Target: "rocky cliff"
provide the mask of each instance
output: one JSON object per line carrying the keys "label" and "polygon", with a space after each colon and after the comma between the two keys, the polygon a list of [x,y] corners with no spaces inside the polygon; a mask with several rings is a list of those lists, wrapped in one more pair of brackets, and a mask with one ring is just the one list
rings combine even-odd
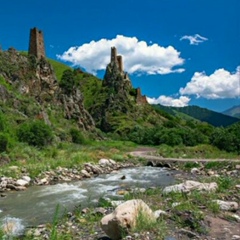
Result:
{"label": "rocky cliff", "polygon": [[61,118],[65,118],[69,120],[74,120],[79,128],[88,131],[94,131],[95,127],[94,121],[86,109],[84,108],[82,95],[79,89],[75,89],[69,94],[65,93],[63,89],[60,87],[51,64],[44,58],[37,59],[33,55],[28,56],[12,48],[7,51],[1,51],[0,54],[0,110],[3,112],[13,111],[20,115],[25,119],[30,118],[39,118],[44,119],[46,123],[50,125],[54,122],[61,121]]}

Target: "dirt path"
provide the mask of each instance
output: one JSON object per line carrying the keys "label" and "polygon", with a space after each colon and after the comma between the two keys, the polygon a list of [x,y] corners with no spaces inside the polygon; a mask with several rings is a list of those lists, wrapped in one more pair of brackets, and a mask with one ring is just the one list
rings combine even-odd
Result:
{"label": "dirt path", "polygon": [[173,162],[201,162],[203,163],[212,161],[225,162],[225,161],[232,162],[240,162],[240,159],[206,159],[188,158],[164,158],[160,156],[156,156],[156,150],[155,148],[147,147],[139,147],[134,151],[130,152],[130,154],[131,156],[143,158],[148,160],[156,162],[161,161],[168,162],[166,161]]}

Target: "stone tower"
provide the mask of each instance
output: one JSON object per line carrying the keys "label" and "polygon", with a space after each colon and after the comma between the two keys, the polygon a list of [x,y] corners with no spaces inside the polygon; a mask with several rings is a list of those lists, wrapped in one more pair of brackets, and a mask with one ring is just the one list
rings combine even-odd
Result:
{"label": "stone tower", "polygon": [[43,58],[41,57],[45,58],[45,52],[44,43],[43,32],[35,27],[36,28],[30,29],[30,33],[29,48],[28,52],[29,56],[30,54],[33,55],[38,59]]}
{"label": "stone tower", "polygon": [[122,57],[123,56],[119,55],[118,54],[117,59],[119,70],[121,72],[123,72],[123,64]]}
{"label": "stone tower", "polygon": [[111,47],[111,63],[116,63],[117,61],[117,51],[116,47]]}
{"label": "stone tower", "polygon": [[123,62],[122,57],[121,55],[117,55],[117,51],[116,47],[111,47],[111,63],[113,63],[117,64],[118,68],[120,72],[124,72],[123,66]]}

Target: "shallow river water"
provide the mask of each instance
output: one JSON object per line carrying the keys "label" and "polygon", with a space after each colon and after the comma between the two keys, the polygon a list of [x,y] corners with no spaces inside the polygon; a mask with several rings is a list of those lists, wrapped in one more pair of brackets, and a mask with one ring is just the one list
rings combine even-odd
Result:
{"label": "shallow river water", "polygon": [[[165,169],[150,167],[140,167],[134,168],[122,169],[115,173],[101,175],[97,177],[80,181],[64,183],[60,183],[55,185],[41,186],[35,186],[29,187],[26,191],[16,192],[9,192],[6,197],[0,199],[0,220],[3,224],[8,221],[14,221],[18,226],[18,231],[20,231],[27,226],[36,225],[48,222],[52,222],[53,215],[56,210],[56,206],[59,205],[61,209],[72,210],[76,206],[84,206],[94,205],[100,197],[120,198],[122,197],[117,195],[118,189],[135,188],[162,187],[173,184],[174,180],[172,173]],[[124,180],[120,179],[125,176]]]}

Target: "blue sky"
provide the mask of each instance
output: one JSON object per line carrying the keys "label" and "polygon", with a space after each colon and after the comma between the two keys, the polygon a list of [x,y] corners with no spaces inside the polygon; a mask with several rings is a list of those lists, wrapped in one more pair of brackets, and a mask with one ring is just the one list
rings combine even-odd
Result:
{"label": "blue sky", "polygon": [[3,50],[13,47],[19,50],[28,50],[29,28],[37,27],[44,32],[45,45],[47,56],[54,59],[60,59],[69,65],[84,68],[102,78],[105,66],[109,60],[110,48],[114,44],[118,49],[118,53],[123,55],[125,69],[129,74],[134,87],[141,87],[143,94],[147,95],[149,102],[175,106],[196,105],[218,111],[222,111],[240,103],[240,17],[239,13],[240,5],[240,0],[150,0],[146,1],[140,0],[123,0],[119,1],[101,0],[67,0],[10,0],[0,2],[0,44]]}

